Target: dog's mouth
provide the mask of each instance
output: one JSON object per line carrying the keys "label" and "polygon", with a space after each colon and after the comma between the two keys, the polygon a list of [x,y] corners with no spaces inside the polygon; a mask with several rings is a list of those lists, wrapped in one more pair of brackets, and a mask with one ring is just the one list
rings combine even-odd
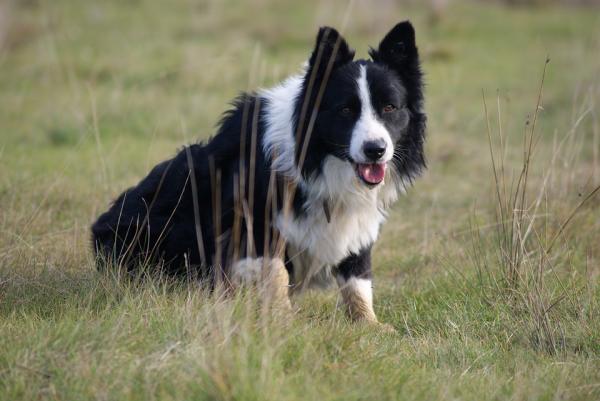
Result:
{"label": "dog's mouth", "polygon": [[386,163],[354,163],[355,169],[358,177],[368,186],[373,187],[383,182],[385,176],[386,168],[387,167]]}

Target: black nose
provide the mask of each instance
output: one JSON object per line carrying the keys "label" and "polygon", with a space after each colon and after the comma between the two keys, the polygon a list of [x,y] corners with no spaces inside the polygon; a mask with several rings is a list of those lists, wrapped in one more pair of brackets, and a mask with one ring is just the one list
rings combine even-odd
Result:
{"label": "black nose", "polygon": [[363,144],[363,151],[365,155],[368,159],[372,161],[376,161],[380,159],[384,154],[386,150],[386,144],[384,140],[375,140],[373,141],[368,141]]}

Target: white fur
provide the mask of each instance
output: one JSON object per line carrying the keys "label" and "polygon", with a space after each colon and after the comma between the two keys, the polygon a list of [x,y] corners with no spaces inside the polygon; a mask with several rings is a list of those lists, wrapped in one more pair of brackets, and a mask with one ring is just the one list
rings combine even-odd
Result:
{"label": "white fur", "polygon": [[266,128],[262,145],[267,158],[272,158],[272,162],[271,167],[276,171],[292,179],[297,182],[301,180],[301,176],[295,163],[295,134],[293,131],[293,119],[295,102],[300,93],[303,78],[300,74],[288,78],[282,83],[274,88],[261,90],[260,95],[267,99],[266,112]]}
{"label": "white fur", "polygon": [[263,263],[263,258],[245,258],[238,261],[232,265],[231,270],[231,279],[236,285],[256,283],[260,280]]}
{"label": "white fur", "polygon": [[357,80],[358,91],[361,103],[361,112],[360,117],[354,128],[350,145],[350,155],[355,162],[362,163],[369,162],[363,151],[363,146],[365,142],[370,141],[383,140],[386,145],[386,149],[381,161],[386,163],[392,159],[394,151],[394,146],[389,133],[383,124],[377,118],[372,105],[366,74],[366,66],[360,66],[360,74]]}
{"label": "white fur", "polygon": [[372,280],[364,278],[352,277],[346,280],[341,276],[337,276],[336,279],[338,284],[340,288],[344,288],[354,293],[360,297],[371,310],[373,309],[373,299]]}
{"label": "white fur", "polygon": [[[380,226],[385,219],[384,205],[378,195],[385,187],[386,198],[390,196],[388,186],[381,186],[371,189],[360,183],[351,164],[329,155],[325,160],[322,173],[309,179],[306,184],[306,213],[299,216],[280,214],[277,221],[278,228],[297,255],[298,264],[293,260],[294,264],[305,278],[309,278],[327,266],[335,266],[352,253],[356,253],[372,244],[377,238]],[[324,210],[323,202],[327,202],[330,212],[330,220],[328,223]]]}

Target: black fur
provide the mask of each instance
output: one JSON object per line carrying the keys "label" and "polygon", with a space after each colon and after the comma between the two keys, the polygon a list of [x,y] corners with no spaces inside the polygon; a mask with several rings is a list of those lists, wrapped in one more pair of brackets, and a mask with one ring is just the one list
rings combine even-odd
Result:
{"label": "black fur", "polygon": [[351,277],[364,278],[372,278],[371,261],[371,247],[362,250],[357,254],[351,254],[338,265],[336,269],[336,273],[341,276],[344,280],[348,281]]}

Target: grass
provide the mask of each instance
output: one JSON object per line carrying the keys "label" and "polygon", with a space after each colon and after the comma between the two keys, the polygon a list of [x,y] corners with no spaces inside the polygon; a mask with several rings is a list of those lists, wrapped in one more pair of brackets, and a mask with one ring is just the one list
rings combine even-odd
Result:
{"label": "grass", "polygon": [[[600,61],[600,14],[596,8],[512,8],[454,1],[438,24],[430,24],[427,9],[413,4],[355,2],[345,35],[362,58],[396,21],[410,17],[416,25],[427,81],[429,171],[394,208],[375,250],[375,306],[380,319],[396,327],[396,335],[349,323],[337,306],[337,293],[314,292],[297,299],[298,313],[292,317],[264,312],[249,293],[223,299],[196,286],[155,281],[130,285],[96,273],[89,245],[89,224],[121,190],[139,180],[153,164],[173,154],[183,143],[208,137],[230,98],[249,86],[268,85],[297,70],[311,46],[318,24],[341,25],[347,4],[314,1],[282,3],[267,0],[214,2],[106,1],[97,4],[60,0],[0,3],[0,64],[0,400],[158,399],[257,400],[337,399],[591,400],[600,398],[600,199],[597,195],[576,208],[600,183]],[[535,108],[547,54],[550,58],[539,108]],[[527,186],[516,185],[526,159]],[[524,138],[533,138],[535,145],[524,157]],[[524,197],[518,208],[510,207],[516,195]]]}

